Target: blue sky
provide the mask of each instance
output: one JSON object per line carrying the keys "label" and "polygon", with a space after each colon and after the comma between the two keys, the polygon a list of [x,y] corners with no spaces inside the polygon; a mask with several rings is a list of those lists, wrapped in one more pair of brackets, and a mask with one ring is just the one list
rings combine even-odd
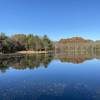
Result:
{"label": "blue sky", "polygon": [[66,38],[76,36],[80,36],[91,39],[96,40],[96,39],[100,39],[100,0],[0,0],[0,32],[4,32],[8,35],[12,35],[16,33],[24,33],[28,34],[29,33],[33,33],[41,36],[45,34],[47,34],[51,39],[56,40],[57,40],[61,38]]}

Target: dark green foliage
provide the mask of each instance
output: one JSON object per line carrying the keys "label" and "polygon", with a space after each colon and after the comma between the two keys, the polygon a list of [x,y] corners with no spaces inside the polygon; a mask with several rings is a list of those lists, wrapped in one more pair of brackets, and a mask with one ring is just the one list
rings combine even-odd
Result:
{"label": "dark green foliage", "polygon": [[43,39],[43,43],[45,50],[49,50],[54,48],[53,47],[52,43],[48,37],[46,36],[48,35],[44,35]]}
{"label": "dark green foliage", "polygon": [[51,50],[53,47],[53,45],[51,41],[46,35],[43,37],[35,36],[32,34],[27,35],[23,34],[17,34],[11,37],[7,37],[4,33],[1,33],[0,36],[0,52],[5,53],[11,53],[24,50],[31,50],[38,51],[47,50]]}

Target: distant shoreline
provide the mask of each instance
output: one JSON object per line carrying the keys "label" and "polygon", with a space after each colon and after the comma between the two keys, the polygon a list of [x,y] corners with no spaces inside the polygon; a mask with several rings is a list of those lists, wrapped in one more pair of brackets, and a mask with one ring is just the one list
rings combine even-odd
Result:
{"label": "distant shoreline", "polygon": [[32,51],[28,50],[30,51],[19,51],[15,53],[18,54],[43,54],[48,53],[52,53],[54,51]]}
{"label": "distant shoreline", "polygon": [[15,53],[0,53],[0,60],[3,59],[7,59],[15,57],[19,57],[20,58],[22,56],[26,55],[39,54],[46,54],[53,53],[53,51],[19,51]]}
{"label": "distant shoreline", "polygon": [[27,51],[20,51],[13,53],[0,53],[0,55],[15,55],[20,54],[18,55],[23,54],[43,54],[47,53],[45,54],[49,53],[53,53],[53,50],[47,51],[33,51],[29,50]]}

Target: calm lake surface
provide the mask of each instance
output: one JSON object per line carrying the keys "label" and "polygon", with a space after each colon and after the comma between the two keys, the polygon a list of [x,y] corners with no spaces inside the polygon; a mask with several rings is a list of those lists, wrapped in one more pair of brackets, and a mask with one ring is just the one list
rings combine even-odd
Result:
{"label": "calm lake surface", "polygon": [[68,54],[55,54],[57,55],[46,54],[30,55],[32,56],[27,55],[19,57],[15,57],[7,59],[1,59],[0,62],[0,100],[100,100],[100,54],[99,52],[95,54],[86,53],[80,54],[72,54],[74,53]]}

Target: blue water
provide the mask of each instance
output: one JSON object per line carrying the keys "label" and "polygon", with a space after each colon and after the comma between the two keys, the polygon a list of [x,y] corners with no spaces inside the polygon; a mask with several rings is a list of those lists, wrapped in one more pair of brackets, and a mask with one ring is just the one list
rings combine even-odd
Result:
{"label": "blue water", "polygon": [[[61,60],[57,59],[52,59],[46,67],[41,62],[38,67],[32,68],[27,67],[22,69],[20,65],[19,68],[15,68],[14,63],[10,65],[8,63],[8,67],[4,68],[7,70],[2,70],[0,73],[0,100],[100,100],[100,60],[95,59],[89,60],[87,60],[82,63],[77,64],[69,62],[61,62]],[[31,61],[34,62],[34,61],[35,60]]]}

